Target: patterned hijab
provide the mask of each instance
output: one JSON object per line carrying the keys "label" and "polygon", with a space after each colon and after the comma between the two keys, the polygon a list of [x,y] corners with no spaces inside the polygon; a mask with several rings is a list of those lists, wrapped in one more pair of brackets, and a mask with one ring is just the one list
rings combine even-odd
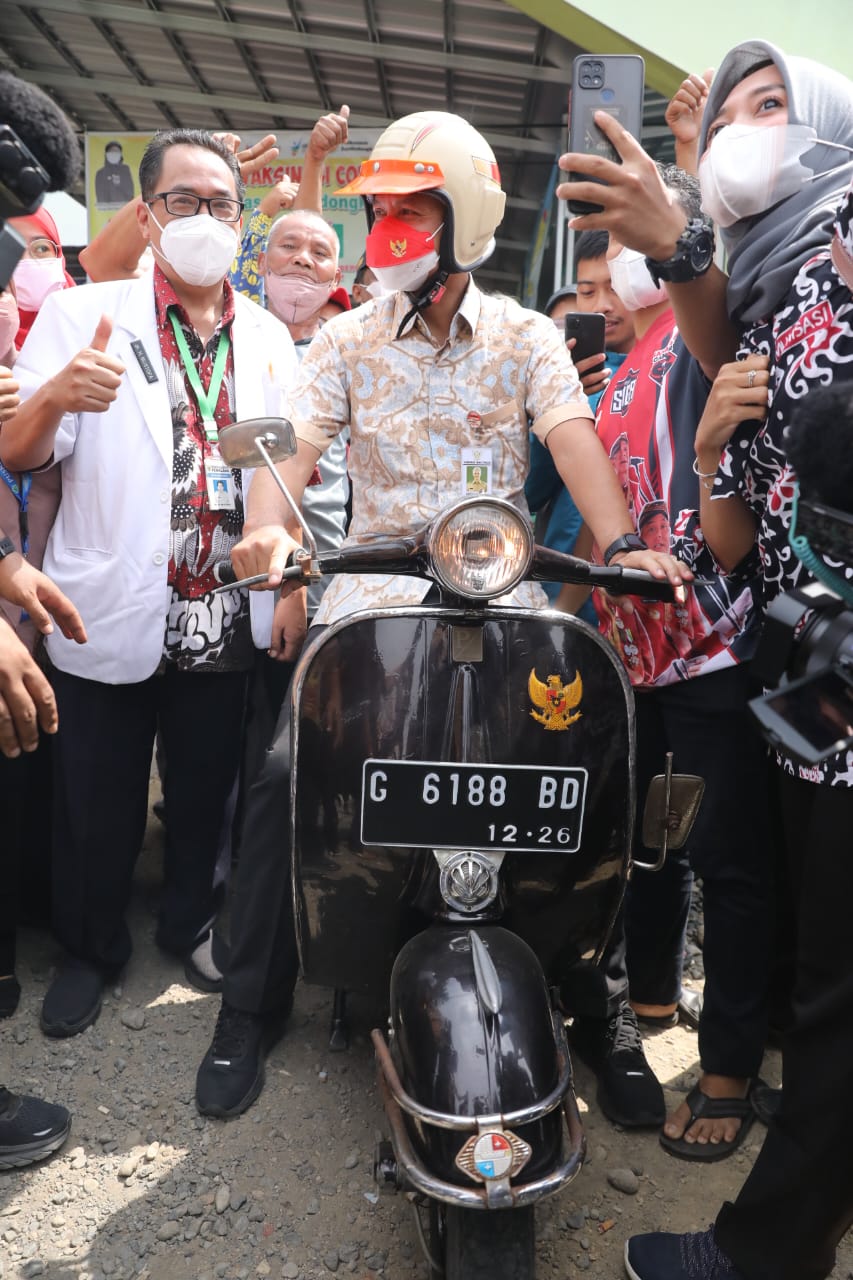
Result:
{"label": "patterned hijab", "polygon": [[[728,254],[728,311],[736,323],[746,325],[771,315],[785,296],[802,263],[831,241],[835,213],[853,174],[853,153],[840,146],[821,146],[819,142],[802,158],[802,164],[819,176],[805,183],[802,189],[762,213],[719,231]],[[789,122],[813,127],[819,140],[853,147],[853,82],[843,75],[807,58],[786,56],[779,48],[762,40],[749,40],[733,48],[725,57],[713,81],[705,111],[699,145],[700,155],[706,150],[708,130],[733,88],[761,65],[774,62],[787,89]]]}

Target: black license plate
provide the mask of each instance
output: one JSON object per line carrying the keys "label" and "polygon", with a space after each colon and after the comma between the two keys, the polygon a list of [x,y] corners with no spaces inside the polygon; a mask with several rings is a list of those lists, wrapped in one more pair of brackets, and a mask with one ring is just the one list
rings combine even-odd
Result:
{"label": "black license plate", "polygon": [[362,844],[451,849],[489,849],[570,853],[580,848],[588,775],[586,768],[474,764],[368,759],[363,765],[362,821]]}

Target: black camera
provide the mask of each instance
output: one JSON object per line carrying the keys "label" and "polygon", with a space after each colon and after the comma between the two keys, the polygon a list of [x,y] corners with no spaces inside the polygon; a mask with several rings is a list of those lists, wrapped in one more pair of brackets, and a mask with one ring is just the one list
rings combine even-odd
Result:
{"label": "black camera", "polygon": [[584,61],[581,65],[578,80],[581,87],[586,89],[603,87],[604,81],[604,63],[598,60],[590,59]]}
{"label": "black camera", "polygon": [[[750,701],[750,707],[767,739],[779,750],[810,766],[853,745],[853,583],[844,598],[818,581],[778,596],[767,611],[764,631],[752,666],[757,677],[774,691]],[[806,501],[800,496],[797,514],[798,542],[805,541],[813,554],[847,566],[853,565],[853,515],[819,502]]]}
{"label": "black camera", "polygon": [[13,272],[25,249],[25,242],[14,229],[5,224],[7,218],[26,216],[37,209],[50,185],[48,173],[21,140],[16,132],[8,124],[0,124],[0,289],[6,289]]}

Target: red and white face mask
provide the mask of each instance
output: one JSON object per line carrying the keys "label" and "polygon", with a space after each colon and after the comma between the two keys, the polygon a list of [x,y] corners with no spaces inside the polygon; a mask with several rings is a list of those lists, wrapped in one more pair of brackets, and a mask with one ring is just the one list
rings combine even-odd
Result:
{"label": "red and white face mask", "polygon": [[443,224],[428,234],[393,216],[387,216],[375,221],[366,239],[366,262],[383,288],[390,292],[416,292],[438,268],[439,258],[435,246],[435,240]]}

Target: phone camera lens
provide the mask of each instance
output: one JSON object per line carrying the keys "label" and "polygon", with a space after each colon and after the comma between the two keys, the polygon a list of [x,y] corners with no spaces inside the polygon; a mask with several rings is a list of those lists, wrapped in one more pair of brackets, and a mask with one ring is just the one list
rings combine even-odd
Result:
{"label": "phone camera lens", "polygon": [[592,82],[592,87],[597,88],[601,88],[603,84],[603,78],[599,75],[594,75]]}

